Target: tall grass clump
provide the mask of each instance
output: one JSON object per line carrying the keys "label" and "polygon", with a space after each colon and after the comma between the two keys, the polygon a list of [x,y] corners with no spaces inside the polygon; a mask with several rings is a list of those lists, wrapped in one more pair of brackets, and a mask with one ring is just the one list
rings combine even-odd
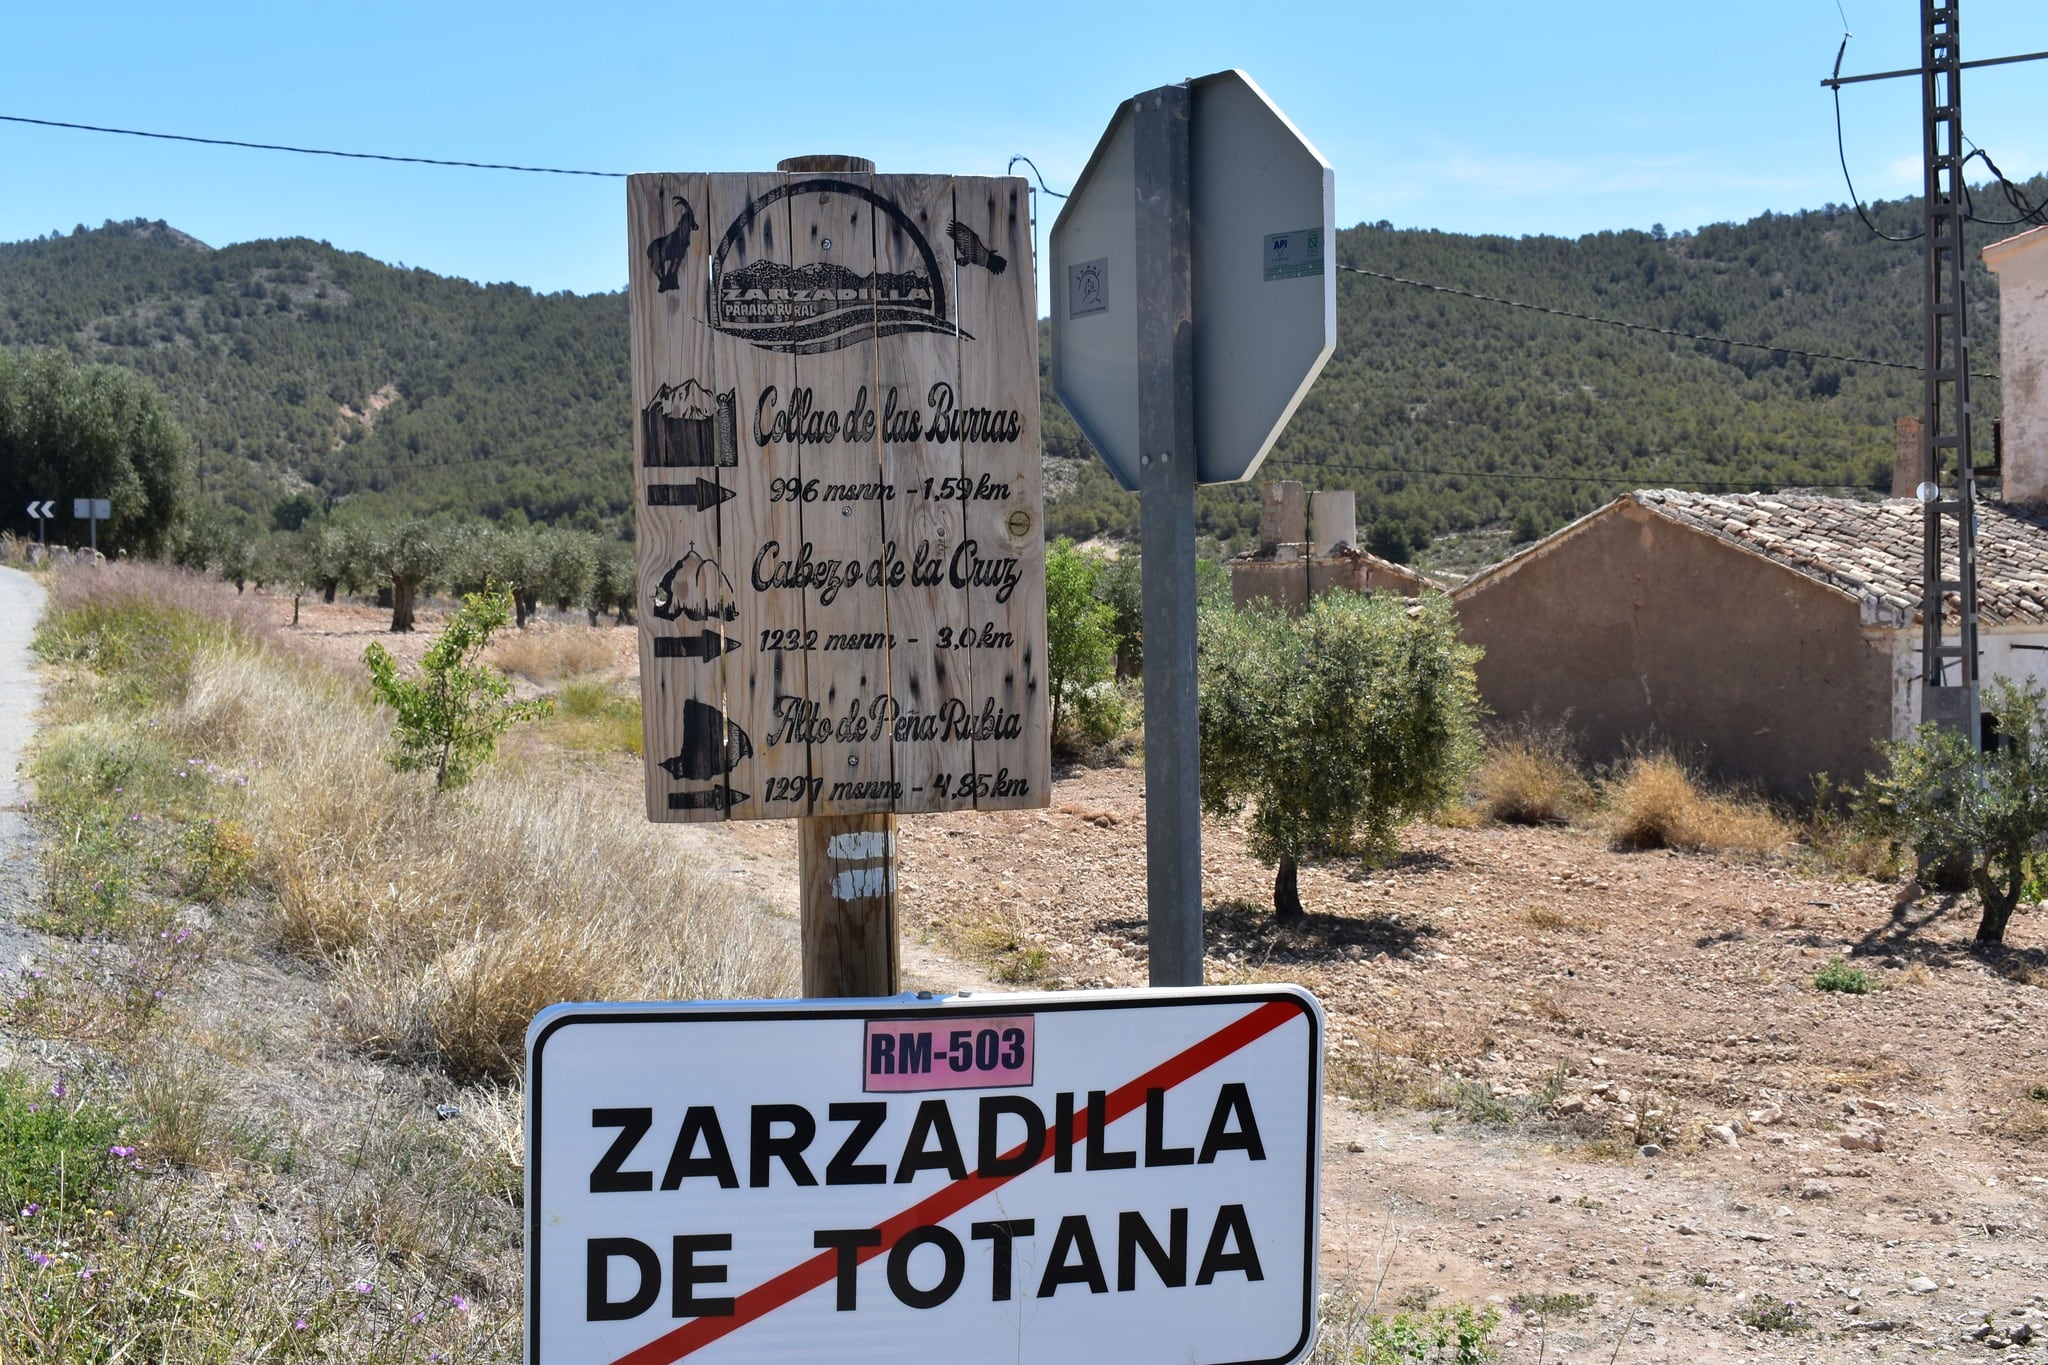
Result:
{"label": "tall grass clump", "polygon": [[232,635],[255,636],[268,630],[260,608],[225,591],[222,584],[201,574],[148,563],[121,561],[104,563],[71,563],[51,576],[45,621],[36,638],[36,651],[46,664],[90,669],[101,685],[93,699],[97,704],[129,710],[175,700],[199,653]]}
{"label": "tall grass clump", "polygon": [[362,698],[340,682],[264,650],[219,650],[196,665],[183,702],[166,720],[172,734],[214,736],[255,774],[249,824],[265,879],[276,888],[273,928],[282,945],[331,965],[347,1028],[357,1043],[395,1056],[438,1064],[459,1078],[510,1078],[518,1069],[526,1024],[542,1006],[564,1000],[773,996],[795,990],[794,947],[753,908],[714,883],[640,814],[637,789],[561,792],[516,769],[487,768],[460,792],[439,794],[383,762],[383,729]]}
{"label": "tall grass clump", "polygon": [[64,679],[37,781],[47,846],[64,862],[50,882],[70,898],[63,932],[175,936],[178,905],[255,888],[262,934],[327,968],[350,1040],[386,1055],[438,1066],[460,1079],[515,1077],[527,1023],[541,1007],[564,1000],[764,997],[795,993],[794,936],[709,877],[641,814],[639,784],[507,768],[486,769],[463,791],[439,793],[384,761],[389,734],[360,683],[272,646],[255,617],[217,584],[156,566],[113,564],[58,573],[37,646]]}
{"label": "tall grass clump", "polygon": [[1482,816],[1497,823],[1530,825],[1567,824],[1593,810],[1597,793],[1583,773],[1570,736],[1561,729],[1520,728],[1497,735],[1488,745],[1473,780],[1473,793]]}
{"label": "tall grass clump", "polygon": [[1669,753],[1650,753],[1631,756],[1605,788],[1609,833],[1617,849],[1661,848],[1762,857],[1775,853],[1794,837],[1793,828],[1764,805],[1709,791],[1683,763]]}
{"label": "tall grass clump", "polygon": [[592,628],[581,625],[539,622],[495,639],[486,657],[490,663],[507,674],[517,676],[543,686],[566,679],[581,678],[612,672],[616,657],[609,626]]}

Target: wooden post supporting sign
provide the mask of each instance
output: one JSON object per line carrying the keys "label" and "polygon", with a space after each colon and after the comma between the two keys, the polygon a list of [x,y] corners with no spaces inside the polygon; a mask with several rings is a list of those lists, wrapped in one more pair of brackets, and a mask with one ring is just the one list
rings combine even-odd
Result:
{"label": "wooden post supporting sign", "polygon": [[1049,784],[1035,297],[1027,184],[1019,177],[880,176],[860,157],[806,157],[783,161],[773,174],[634,175],[628,182],[641,642],[648,817],[657,821],[799,818],[806,995],[884,995],[896,991],[894,816],[907,813],[1045,806]]}

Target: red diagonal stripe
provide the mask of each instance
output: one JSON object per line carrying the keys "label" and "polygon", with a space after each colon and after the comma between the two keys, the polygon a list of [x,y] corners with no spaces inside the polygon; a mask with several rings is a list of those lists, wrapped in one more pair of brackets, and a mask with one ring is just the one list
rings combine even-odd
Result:
{"label": "red diagonal stripe", "polygon": [[[828,1249],[736,1297],[732,1315],[697,1318],[617,1359],[613,1365],[670,1365],[835,1279],[838,1250]],[[1105,1126],[1138,1109],[1151,1089],[1170,1090],[1303,1013],[1299,1003],[1288,1000],[1267,1002],[1108,1094],[1105,1105]],[[880,1225],[881,1243],[856,1251],[861,1263],[885,1253],[909,1230],[940,1222],[1017,1177],[970,1175],[943,1187]],[[1085,1105],[1073,1118],[1073,1143],[1083,1142],[1089,1128]],[[1054,1134],[1049,1130],[1032,1167],[1045,1161],[1054,1151]],[[1023,1143],[1002,1155],[1005,1162],[1023,1154]]]}

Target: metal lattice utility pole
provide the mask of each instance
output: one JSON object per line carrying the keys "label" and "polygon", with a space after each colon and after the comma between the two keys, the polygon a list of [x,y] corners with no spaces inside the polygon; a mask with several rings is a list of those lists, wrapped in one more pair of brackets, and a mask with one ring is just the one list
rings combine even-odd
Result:
{"label": "metal lattice utility pole", "polygon": [[[1962,61],[1959,34],[1960,0],[1921,0],[1922,59],[1919,68],[1843,77],[1837,74],[1820,82],[1825,88],[1918,75],[1922,85],[1924,188],[1925,325],[1922,478],[1918,492],[1924,507],[1922,717],[1967,735],[1980,748],[1975,466],[1971,430],[1971,349],[1965,289],[1968,262],[1964,232],[1967,213],[1959,73],[1964,69],[2043,60],[2048,52]],[[1952,597],[1958,614],[1954,638],[1949,640],[1943,611]]]}
{"label": "metal lattice utility pole", "polygon": [[[1925,338],[1921,500],[1924,508],[1921,718],[1961,732],[1980,745],[1975,480],[1971,425],[1971,347],[1966,298],[1965,192],[1961,119],[1959,3],[1921,0],[1924,181]],[[1953,638],[1948,638],[1944,607],[1952,598],[1958,615]]]}

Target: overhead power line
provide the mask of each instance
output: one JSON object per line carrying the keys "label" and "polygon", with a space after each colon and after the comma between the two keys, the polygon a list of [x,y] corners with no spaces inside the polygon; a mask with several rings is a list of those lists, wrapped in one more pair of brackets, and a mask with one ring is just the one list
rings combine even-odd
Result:
{"label": "overhead power line", "polygon": [[[1338,270],[1424,290],[1492,303],[1502,306],[1634,331],[1725,346],[1848,364],[1867,365],[1920,373],[1923,365],[1861,356],[1814,352],[1797,348],[1742,341],[1720,336],[1634,322],[1481,293],[1476,291],[1414,279],[1340,263]],[[1973,372],[1973,377],[1996,380],[1997,374]]]}
{"label": "overhead power line", "polygon": [[290,145],[110,127],[5,114],[0,114],[0,121],[29,125],[186,143],[340,158],[447,167],[600,178],[625,178],[626,173],[510,164],[302,147]]}
{"label": "overhead power line", "polygon": [[[1772,480],[1750,479],[1703,478],[1681,473],[1654,472],[1638,476],[1625,469],[1603,474],[1572,474],[1441,467],[1423,467],[1370,463],[1340,459],[1293,459],[1275,455],[1275,463],[1312,467],[1316,470],[1362,474],[1396,474],[1420,478],[1468,478],[1478,480],[1508,480],[1588,484],[1623,484],[1639,487],[1684,485],[1702,490],[1751,490]],[[1831,485],[1881,491],[1889,487],[1848,478]]]}
{"label": "overhead power line", "polygon": [[1038,188],[1052,197],[1063,200],[1068,198],[1068,194],[1051,190],[1045,183],[1042,173],[1029,156],[1018,154],[1011,157],[1006,168],[1006,174],[1014,169],[1015,165],[1021,162],[1029,167],[1037,181]]}

